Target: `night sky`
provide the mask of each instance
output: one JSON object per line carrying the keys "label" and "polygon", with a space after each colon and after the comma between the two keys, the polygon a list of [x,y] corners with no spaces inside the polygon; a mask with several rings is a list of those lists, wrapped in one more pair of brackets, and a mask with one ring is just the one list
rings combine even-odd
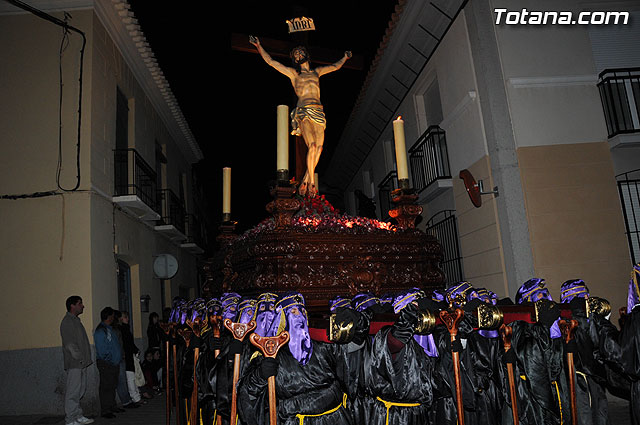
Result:
{"label": "night sky", "polygon": [[[197,167],[206,184],[215,227],[220,220],[221,202],[221,169],[225,166],[232,167],[232,218],[238,222],[237,233],[252,227],[266,217],[265,205],[269,202],[268,184],[275,176],[276,148],[276,106],[280,104],[295,105],[296,98],[288,78],[268,66],[258,54],[234,50],[232,46],[232,33],[256,35],[263,40],[268,38],[290,42],[297,42],[289,32],[285,20],[300,16],[308,16],[314,20],[316,30],[308,33],[308,44],[312,53],[311,66],[315,68],[313,48],[319,47],[336,50],[330,61],[338,61],[347,49],[362,57],[362,70],[343,69],[321,77],[321,99],[324,106],[328,125],[325,135],[325,148],[317,170],[322,180],[322,174],[341,135],[396,5],[395,1],[313,1],[300,0],[213,2],[146,0],[128,0],[205,157]],[[272,56],[285,65],[291,66],[290,59]],[[292,170],[294,160],[291,154],[290,159]]]}

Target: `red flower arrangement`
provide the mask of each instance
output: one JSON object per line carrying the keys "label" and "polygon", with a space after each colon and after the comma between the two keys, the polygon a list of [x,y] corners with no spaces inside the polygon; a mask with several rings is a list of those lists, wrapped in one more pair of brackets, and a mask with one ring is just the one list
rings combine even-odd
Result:
{"label": "red flower arrangement", "polygon": [[[384,232],[396,232],[398,228],[390,223],[364,217],[356,217],[341,213],[322,195],[311,197],[297,196],[302,206],[292,218],[292,228],[296,230],[310,233],[321,232],[328,232],[358,234]],[[252,239],[263,232],[273,231],[275,227],[274,217],[268,217],[257,225],[240,236],[240,240]]]}
{"label": "red flower arrangement", "polygon": [[309,232],[327,231],[353,233],[369,233],[381,231],[397,231],[396,227],[388,223],[373,219],[361,217],[354,217],[340,213],[341,212],[330,204],[323,194],[315,197],[298,197],[302,205],[300,210],[294,215],[292,225],[294,228]]}

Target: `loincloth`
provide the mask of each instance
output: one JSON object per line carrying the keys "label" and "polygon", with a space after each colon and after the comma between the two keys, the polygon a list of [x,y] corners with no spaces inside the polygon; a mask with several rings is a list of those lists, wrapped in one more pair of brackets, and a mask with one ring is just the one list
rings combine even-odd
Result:
{"label": "loincloth", "polygon": [[299,136],[301,135],[301,131],[300,127],[303,120],[307,118],[326,129],[326,118],[323,110],[323,106],[319,104],[312,104],[304,106],[299,106],[293,109],[290,115],[292,128],[291,134]]}

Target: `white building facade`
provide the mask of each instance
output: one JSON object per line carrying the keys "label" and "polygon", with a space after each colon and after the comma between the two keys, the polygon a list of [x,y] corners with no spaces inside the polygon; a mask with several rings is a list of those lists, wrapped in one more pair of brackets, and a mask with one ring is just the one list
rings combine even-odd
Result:
{"label": "white building facade", "polygon": [[[400,2],[350,120],[323,179],[330,185],[344,189],[349,213],[358,214],[358,202],[354,192],[360,189],[377,203],[379,218],[388,218],[389,191],[397,187],[392,121],[401,115],[404,120],[411,186],[416,190],[424,210],[419,227],[438,236],[443,245],[446,260],[442,265],[450,283],[463,279],[512,299],[520,285],[531,277],[544,278],[555,300],[560,300],[559,286],[568,279],[583,278],[593,294],[610,299],[615,311],[624,304],[632,262],[640,261],[635,217],[640,215],[636,181],[640,164],[638,113],[638,67],[640,63],[640,2],[628,2],[471,0],[467,1]],[[569,25],[552,24],[553,15],[565,11],[577,18],[583,11],[591,12],[597,23],[608,12],[625,12],[629,17],[627,24]],[[467,169],[487,192],[480,207],[473,206],[459,173]],[[548,12],[546,25],[521,24],[522,10]]]}

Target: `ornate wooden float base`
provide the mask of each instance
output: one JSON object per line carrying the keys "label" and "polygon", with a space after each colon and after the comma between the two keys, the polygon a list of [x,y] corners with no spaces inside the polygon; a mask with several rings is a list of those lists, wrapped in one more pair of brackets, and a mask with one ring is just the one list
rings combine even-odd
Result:
{"label": "ornate wooden float base", "polygon": [[416,229],[360,229],[346,231],[342,228],[317,230],[314,226],[291,226],[285,228],[264,230],[229,241],[216,260],[212,259],[204,292],[214,295],[227,291],[234,291],[244,295],[250,295],[268,292],[300,291],[305,297],[309,309],[326,309],[328,301],[337,295],[348,296],[364,291],[369,291],[379,296],[417,286],[428,290],[444,287],[445,276],[438,266],[442,258],[441,247],[436,239]]}

